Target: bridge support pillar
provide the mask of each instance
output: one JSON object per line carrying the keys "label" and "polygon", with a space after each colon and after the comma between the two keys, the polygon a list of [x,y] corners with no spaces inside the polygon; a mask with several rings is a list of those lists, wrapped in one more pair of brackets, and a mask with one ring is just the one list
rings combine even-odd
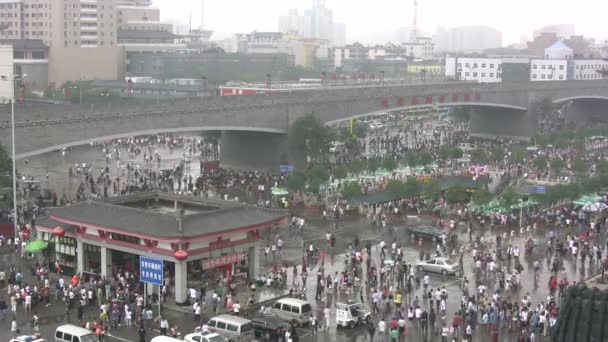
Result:
{"label": "bridge support pillar", "polygon": [[571,102],[566,106],[564,114],[567,121],[570,121],[574,123],[579,127],[592,122],[607,122],[608,118],[605,114],[608,101],[601,99],[578,99]]}
{"label": "bridge support pillar", "polygon": [[230,167],[248,169],[263,169],[278,172],[280,164],[287,164],[287,134],[261,132],[241,131],[223,131],[221,136],[220,145],[220,160],[223,167]]}
{"label": "bridge support pillar", "polygon": [[514,109],[495,107],[475,107],[471,109],[470,115],[469,130],[471,136],[492,138],[490,137],[507,137],[520,140],[528,140],[535,134],[537,125],[536,116],[532,110],[524,111]]}

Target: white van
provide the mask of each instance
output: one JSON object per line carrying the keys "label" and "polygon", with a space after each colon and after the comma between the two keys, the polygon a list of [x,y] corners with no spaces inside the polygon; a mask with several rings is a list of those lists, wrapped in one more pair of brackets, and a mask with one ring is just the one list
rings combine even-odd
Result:
{"label": "white van", "polygon": [[166,336],[164,336],[160,335],[162,336],[157,336],[153,338],[152,338],[150,342],[183,342],[183,341],[172,337]]}
{"label": "white van", "polygon": [[253,322],[244,318],[231,315],[224,314],[211,318],[208,323],[209,331],[217,333],[226,338],[230,342],[248,342],[254,340],[254,331]]}
{"label": "white van", "polygon": [[68,324],[57,327],[55,334],[54,342],[97,342],[98,340],[97,336],[89,330],[75,325]]}
{"label": "white van", "polygon": [[267,314],[275,316],[289,322],[293,322],[302,325],[308,324],[312,313],[312,309],[310,304],[308,301],[292,298],[284,298],[276,301],[271,307],[267,309]]}

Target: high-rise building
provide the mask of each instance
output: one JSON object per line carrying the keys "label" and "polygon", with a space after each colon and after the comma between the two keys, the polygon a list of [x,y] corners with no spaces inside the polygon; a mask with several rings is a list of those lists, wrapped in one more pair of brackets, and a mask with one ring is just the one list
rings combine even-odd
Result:
{"label": "high-rise building", "polygon": [[538,37],[543,33],[554,33],[557,37],[562,39],[571,37],[571,36],[575,35],[575,29],[574,25],[570,24],[558,24],[554,25],[549,25],[542,28],[534,31],[534,38]]}
{"label": "high-rise building", "polygon": [[3,0],[0,4],[0,17],[5,19],[8,28],[0,33],[0,39],[40,39],[51,48],[62,46],[66,48],[71,47],[89,47],[112,46],[116,45],[115,4],[116,0],[83,1],[78,0]]}
{"label": "high-rise building", "polygon": [[48,47],[48,81],[57,85],[61,84],[68,80],[93,79],[116,79],[119,75],[120,49],[117,45],[116,0],[1,0],[0,5],[0,16],[8,28],[0,32],[0,40],[39,40]]}
{"label": "high-rise building", "polygon": [[436,50],[440,52],[450,52],[479,53],[486,49],[502,47],[502,34],[498,31],[492,28],[483,26],[465,26],[446,30],[444,29],[439,30],[433,37],[433,41],[436,45]]}
{"label": "high-rise building", "polygon": [[304,37],[326,40],[335,45],[344,45],[346,38],[346,28],[344,24],[334,23],[333,18],[333,12],[325,6],[325,0],[313,0],[311,9],[305,11],[301,17],[296,9],[291,9],[286,16],[280,16],[278,22],[279,32],[286,33],[296,33]]}

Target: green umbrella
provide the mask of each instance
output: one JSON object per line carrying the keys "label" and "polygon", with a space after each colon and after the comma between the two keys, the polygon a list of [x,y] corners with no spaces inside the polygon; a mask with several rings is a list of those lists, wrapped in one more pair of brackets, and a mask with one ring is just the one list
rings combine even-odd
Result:
{"label": "green umbrella", "polygon": [[30,242],[29,242],[26,247],[26,251],[29,253],[34,253],[42,251],[48,247],[48,243],[47,241],[39,240],[35,240]]}

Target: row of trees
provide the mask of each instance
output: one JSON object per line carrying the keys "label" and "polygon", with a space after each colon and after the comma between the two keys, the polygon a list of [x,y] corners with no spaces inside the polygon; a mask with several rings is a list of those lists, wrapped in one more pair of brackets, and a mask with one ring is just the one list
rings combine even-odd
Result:
{"label": "row of trees", "polygon": [[534,139],[537,145],[544,147],[551,145],[558,148],[562,148],[570,146],[580,149],[584,147],[584,139],[594,136],[608,136],[608,125],[595,125],[594,127],[578,129],[574,127],[570,127],[555,131],[536,135]]}
{"label": "row of trees", "polygon": [[547,187],[545,195],[535,195],[534,199],[540,203],[547,204],[553,204],[561,202],[574,200],[586,194],[595,193],[608,185],[608,172],[603,172],[593,177],[583,178],[578,181],[567,184],[562,184],[550,187]]}
{"label": "row of trees", "polygon": [[12,159],[11,157],[4,147],[4,146],[0,145],[0,188],[7,187],[12,185]]}
{"label": "row of trees", "polygon": [[53,86],[47,87],[44,92],[44,98],[63,100],[68,99],[73,103],[103,103],[116,100],[120,98],[119,94],[109,89],[97,89],[93,88],[93,81],[67,81],[58,89]]}

